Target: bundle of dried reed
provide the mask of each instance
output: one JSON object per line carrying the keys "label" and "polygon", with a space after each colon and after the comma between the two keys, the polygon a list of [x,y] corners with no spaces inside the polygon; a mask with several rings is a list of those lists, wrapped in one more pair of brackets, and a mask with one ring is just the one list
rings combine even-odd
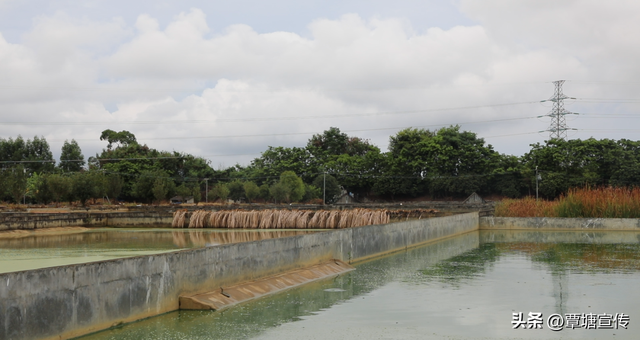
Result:
{"label": "bundle of dried reed", "polygon": [[253,229],[257,229],[259,225],[260,219],[260,212],[258,211],[252,211],[248,213],[249,215],[247,226],[249,228]]}
{"label": "bundle of dried reed", "polygon": [[[219,228],[284,229],[305,229],[310,228],[323,229],[347,228],[375,224],[384,224],[389,222],[390,212],[385,210],[353,209],[340,211],[336,210],[330,211],[322,210],[318,211],[292,210],[274,210],[252,211],[236,210],[211,212],[202,210],[194,211],[189,218],[188,228],[202,228],[206,227]],[[173,213],[172,227],[184,227],[187,215],[187,210],[179,210]],[[405,217],[409,215],[407,211],[399,212],[395,211],[393,215]]]}
{"label": "bundle of dried reed", "polygon": [[273,211],[271,210],[265,210],[260,212],[260,217],[259,228],[264,229],[271,229],[273,224]]}
{"label": "bundle of dried reed", "polygon": [[309,219],[312,213],[309,211],[301,211],[297,218],[296,223],[296,228],[301,229],[307,229],[308,225]]}
{"label": "bundle of dried reed", "polygon": [[326,217],[325,228],[331,229],[334,229],[338,227],[340,215],[340,212],[336,210],[329,212],[327,219]]}
{"label": "bundle of dried reed", "polygon": [[186,214],[187,212],[186,208],[182,210],[178,210],[173,213],[172,227],[183,228],[184,228]]}
{"label": "bundle of dried reed", "polygon": [[192,213],[190,219],[189,226],[187,227],[192,228],[201,228],[206,227],[207,217],[207,216],[211,213],[203,210],[197,210]]}

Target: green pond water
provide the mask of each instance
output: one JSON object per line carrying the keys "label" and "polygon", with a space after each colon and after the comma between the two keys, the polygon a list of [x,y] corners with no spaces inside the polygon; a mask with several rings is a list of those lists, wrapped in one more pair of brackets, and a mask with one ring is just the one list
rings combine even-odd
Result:
{"label": "green pond water", "polygon": [[218,245],[222,244],[252,241],[270,238],[284,237],[308,233],[309,231],[264,230],[257,231],[253,230],[207,229],[192,230],[181,229],[119,228],[97,228],[79,232],[33,233],[27,236],[0,239],[0,273],[10,272],[97,261],[134,256],[155,254],[185,249]]}
{"label": "green pond water", "polygon": [[[245,303],[223,311],[177,311],[82,337],[87,340],[110,339],[635,339],[640,338],[640,232],[611,232],[607,233],[483,231],[471,233],[357,264],[354,272]],[[600,314],[624,313],[630,317],[627,329],[575,329],[549,330],[546,318],[553,313]],[[514,314],[521,312],[527,320],[529,312],[542,313],[543,329],[513,329]]]}

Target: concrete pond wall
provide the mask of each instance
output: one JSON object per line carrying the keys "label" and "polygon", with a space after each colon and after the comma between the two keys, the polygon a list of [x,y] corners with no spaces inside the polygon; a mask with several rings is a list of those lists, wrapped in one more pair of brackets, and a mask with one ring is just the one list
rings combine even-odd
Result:
{"label": "concrete pond wall", "polygon": [[443,217],[327,231],[290,237],[232,244],[161,254],[0,274],[0,339],[69,338],[178,309],[180,294],[194,294],[307,266],[334,258],[348,262],[361,261],[379,255],[478,230],[479,217],[478,212]]}
{"label": "concrete pond wall", "polygon": [[281,210],[347,210],[357,208],[395,210],[428,209],[434,209],[438,211],[434,216],[445,216],[462,213],[480,211],[480,216],[491,215],[493,210],[493,203],[471,204],[459,202],[403,202],[405,203],[355,204],[317,205],[304,205],[300,204],[286,205],[264,204],[235,204],[223,206],[198,205],[154,206],[127,207],[125,211],[113,211],[93,210],[75,210],[52,213],[53,212],[38,212],[40,209],[35,209],[31,212],[0,212],[0,231],[9,230],[29,230],[55,227],[78,226],[160,226],[170,226],[173,219],[173,212],[179,209],[192,212],[196,210],[256,210],[276,209]]}
{"label": "concrete pond wall", "polygon": [[608,218],[559,218],[537,217],[526,218],[512,217],[491,217],[480,217],[479,225],[481,230],[500,229],[527,229],[550,230],[605,230],[609,231],[620,230],[629,230],[640,231],[640,219]]}
{"label": "concrete pond wall", "polygon": [[148,212],[68,212],[66,213],[0,213],[0,231],[7,230],[29,230],[56,227],[77,226],[100,226],[117,225],[121,226],[134,225],[171,225],[173,217],[170,213]]}

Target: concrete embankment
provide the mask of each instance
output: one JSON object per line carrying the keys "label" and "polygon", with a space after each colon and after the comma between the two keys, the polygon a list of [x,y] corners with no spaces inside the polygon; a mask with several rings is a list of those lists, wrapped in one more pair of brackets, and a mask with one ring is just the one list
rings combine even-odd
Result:
{"label": "concrete embankment", "polygon": [[0,274],[0,339],[69,338],[128,322],[179,309],[179,295],[200,293],[257,279],[335,259],[351,263],[445,238],[462,234],[478,229],[478,212],[451,216],[328,231],[283,238],[224,245],[155,255]]}
{"label": "concrete embankment", "polygon": [[608,231],[625,230],[629,230],[640,231],[640,219],[606,218],[559,218],[537,217],[526,218],[514,217],[480,217],[480,230],[501,229],[528,230],[532,229],[545,230],[604,230]]}
{"label": "concrete embankment", "polygon": [[[13,230],[31,230],[55,227],[82,226],[88,227],[103,226],[171,226],[176,209],[185,210],[191,213],[197,210],[217,211],[238,209],[244,211],[281,210],[309,211],[326,210],[381,209],[390,211],[392,220],[397,217],[394,212],[416,209],[423,210],[437,210],[432,213],[423,215],[422,217],[439,217],[468,212],[480,211],[480,216],[484,216],[493,209],[492,203],[480,204],[471,204],[459,202],[405,202],[403,203],[371,204],[349,204],[325,206],[321,205],[304,205],[300,204],[286,205],[262,204],[201,205],[151,206],[134,206],[114,208],[118,210],[102,210],[106,207],[93,207],[89,210],[47,209],[29,209],[29,212],[22,212],[6,211],[0,212],[0,231]],[[400,218],[404,219],[404,215],[400,213]]]}
{"label": "concrete embankment", "polygon": [[490,230],[481,230],[479,234],[479,239],[481,244],[488,243],[520,243],[518,242],[551,244],[554,243],[577,243],[600,244],[638,244],[637,231],[618,231],[612,232],[608,230],[533,230],[516,229],[504,230],[492,229]]}
{"label": "concrete embankment", "polygon": [[157,226],[161,225],[166,226],[170,226],[172,221],[172,215],[168,212],[67,212],[65,213],[0,213],[0,231],[7,230],[27,230],[73,226],[109,226],[114,225],[123,226],[142,225]]}

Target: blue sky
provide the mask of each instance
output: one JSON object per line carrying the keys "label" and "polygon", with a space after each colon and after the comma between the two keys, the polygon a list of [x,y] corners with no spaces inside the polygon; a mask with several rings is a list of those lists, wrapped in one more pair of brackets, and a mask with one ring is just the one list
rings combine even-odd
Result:
{"label": "blue sky", "polygon": [[312,135],[334,126],[354,136],[364,137],[385,151],[389,136],[408,126],[435,129],[453,124],[477,133],[501,153],[523,155],[531,144],[548,139],[549,118],[536,118],[549,112],[550,105],[539,102],[553,95],[553,80],[565,79],[564,92],[578,99],[567,102],[567,109],[582,115],[569,117],[570,138],[640,139],[637,127],[640,81],[639,3],[628,0],[603,1],[475,0],[437,1],[138,1],[32,1],[0,0],[0,138],[44,136],[57,156],[64,139],[76,138],[88,158],[107,146],[98,139],[103,129],[132,131],[141,142],[158,149],[183,151],[210,159],[214,168],[248,163],[269,146],[303,146]]}

